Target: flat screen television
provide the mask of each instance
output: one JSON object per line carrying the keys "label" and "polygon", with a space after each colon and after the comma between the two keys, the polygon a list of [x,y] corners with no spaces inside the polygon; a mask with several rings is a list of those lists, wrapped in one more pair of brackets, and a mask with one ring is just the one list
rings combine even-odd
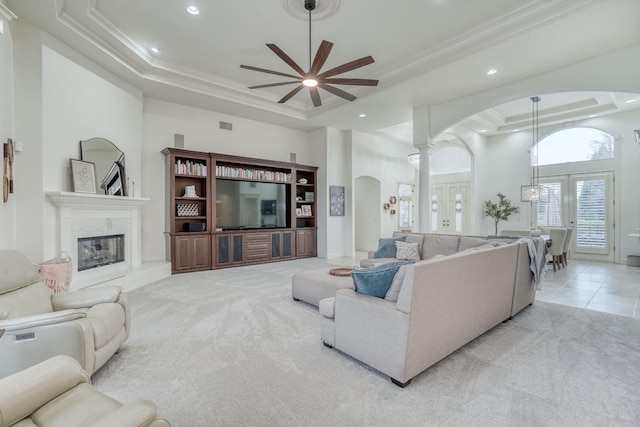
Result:
{"label": "flat screen television", "polygon": [[279,228],[289,228],[289,203],[288,186],[283,183],[255,182],[222,179],[218,178],[216,182],[216,228],[224,230]]}

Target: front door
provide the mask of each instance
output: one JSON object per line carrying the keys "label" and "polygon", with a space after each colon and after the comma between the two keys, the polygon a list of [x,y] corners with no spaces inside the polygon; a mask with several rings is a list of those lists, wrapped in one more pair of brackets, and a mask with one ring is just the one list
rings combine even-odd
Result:
{"label": "front door", "polygon": [[447,234],[463,234],[469,229],[469,196],[470,182],[454,182],[450,183],[433,184],[431,190],[432,199],[431,208],[431,222],[432,232]]}

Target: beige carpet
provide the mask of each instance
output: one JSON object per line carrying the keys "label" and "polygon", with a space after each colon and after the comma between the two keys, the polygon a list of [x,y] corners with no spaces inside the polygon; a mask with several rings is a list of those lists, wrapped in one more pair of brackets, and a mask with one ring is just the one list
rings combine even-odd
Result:
{"label": "beige carpet", "polygon": [[535,303],[506,324],[501,324],[420,375],[405,390],[394,385],[385,376],[339,352],[324,347],[320,340],[320,316],[315,307],[290,299],[290,277],[296,270],[325,267],[325,260],[311,259],[214,271],[176,275],[129,293],[133,316],[132,334],[119,353],[92,377],[96,387],[125,403],[147,397],[174,426],[602,426],[640,426],[640,322],[634,319],[546,303]]}

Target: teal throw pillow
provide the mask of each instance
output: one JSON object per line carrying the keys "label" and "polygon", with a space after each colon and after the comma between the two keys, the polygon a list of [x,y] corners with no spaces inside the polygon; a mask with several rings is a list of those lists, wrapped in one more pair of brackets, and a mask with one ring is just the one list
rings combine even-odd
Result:
{"label": "teal throw pillow", "polygon": [[394,261],[370,268],[358,269],[351,272],[352,279],[355,287],[355,291],[360,293],[377,297],[384,298],[390,287],[397,272],[402,265],[413,263],[412,261]]}
{"label": "teal throw pillow", "polygon": [[391,238],[383,238],[379,239],[379,245],[374,255],[374,258],[396,258],[397,249],[395,243],[399,241],[405,242],[407,237],[405,234],[404,236]]}

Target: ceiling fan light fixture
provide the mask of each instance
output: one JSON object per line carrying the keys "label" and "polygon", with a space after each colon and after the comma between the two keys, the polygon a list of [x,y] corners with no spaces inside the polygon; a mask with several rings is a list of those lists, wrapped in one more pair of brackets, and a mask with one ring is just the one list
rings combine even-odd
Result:
{"label": "ceiling fan light fixture", "polygon": [[314,78],[310,77],[306,77],[302,82],[303,85],[307,87],[315,87],[318,85],[318,81]]}

